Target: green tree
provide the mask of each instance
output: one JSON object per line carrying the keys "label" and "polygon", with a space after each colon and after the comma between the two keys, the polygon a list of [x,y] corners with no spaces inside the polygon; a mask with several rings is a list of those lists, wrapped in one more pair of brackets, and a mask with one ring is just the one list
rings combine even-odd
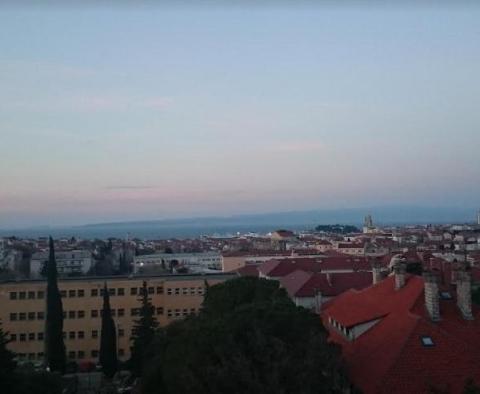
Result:
{"label": "green tree", "polygon": [[99,359],[103,372],[108,378],[112,378],[115,374],[118,368],[116,333],[115,323],[112,316],[109,298],[109,293],[106,282],[104,283],[103,297],[102,324],[101,332],[100,349]]}
{"label": "green tree", "polygon": [[143,394],[166,393],[254,393],[306,393],[340,393],[344,380],[338,347],[327,342],[327,333],[318,316],[303,308],[296,307],[280,287],[278,282],[248,277],[243,277],[208,288],[203,310],[200,314],[172,324],[160,330],[148,354],[150,360],[142,382]]}
{"label": "green tree", "polygon": [[147,351],[153,342],[158,327],[158,323],[155,317],[155,308],[151,303],[148,294],[147,282],[143,280],[143,283],[140,294],[140,300],[141,306],[139,312],[139,319],[135,321],[134,327],[133,327],[131,340],[132,340],[131,356],[130,363],[132,371],[136,376],[141,376],[144,368],[144,361],[147,354]]}
{"label": "green tree", "polygon": [[472,378],[469,378],[465,383],[463,394],[480,394],[480,386],[477,385]]}
{"label": "green tree", "polygon": [[56,371],[61,373],[65,373],[66,361],[66,351],[63,336],[63,310],[61,296],[58,288],[57,277],[57,271],[53,239],[50,236],[49,243],[50,250],[49,255],[49,259],[47,267],[47,271],[46,324],[46,354],[47,364],[51,371]]}

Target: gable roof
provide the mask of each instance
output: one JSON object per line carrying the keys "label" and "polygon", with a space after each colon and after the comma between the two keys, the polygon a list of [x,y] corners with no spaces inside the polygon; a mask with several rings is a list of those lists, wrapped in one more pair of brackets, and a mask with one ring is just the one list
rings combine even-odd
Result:
{"label": "gable roof", "polygon": [[[430,320],[424,304],[423,278],[408,275],[404,288],[395,291],[393,275],[378,284],[361,291],[348,291],[324,306],[323,319],[330,332],[330,339],[342,346],[342,351],[352,383],[366,393],[427,393],[433,386],[451,393],[461,393],[467,378],[472,377],[478,385],[480,381],[480,345],[477,339],[480,332],[480,311],[474,307],[475,320],[467,321],[463,319],[456,305],[455,297],[451,300],[440,300],[441,321],[435,323]],[[355,339],[350,341],[327,323],[330,317],[345,327],[354,327],[360,324],[378,319],[378,323]],[[434,345],[430,347],[423,346],[421,339],[424,335],[430,337]]]}

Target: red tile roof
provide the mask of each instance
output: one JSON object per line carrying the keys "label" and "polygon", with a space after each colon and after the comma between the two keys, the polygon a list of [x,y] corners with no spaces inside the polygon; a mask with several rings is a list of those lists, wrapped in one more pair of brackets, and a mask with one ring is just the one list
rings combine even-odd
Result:
{"label": "red tile roof", "polygon": [[323,296],[336,296],[350,289],[361,289],[370,286],[372,282],[372,274],[368,272],[334,273],[329,274],[323,273],[314,273],[297,270],[286,276],[280,280],[281,285],[285,288],[291,297],[313,297],[318,290]]}
{"label": "red tile roof", "polygon": [[[389,277],[380,283],[361,291],[348,291],[324,306],[323,319],[330,332],[330,339],[342,345],[342,351],[352,383],[366,394],[375,393],[424,393],[431,392],[432,385],[436,388],[452,394],[462,393],[466,378],[472,377],[480,385],[480,345],[478,338],[480,331],[480,310],[474,306],[475,321],[467,321],[463,319],[456,305],[456,300],[440,300],[441,321],[435,323],[431,321],[424,305],[423,281],[421,277],[407,275],[406,285],[400,290],[394,290],[394,277]],[[378,319],[378,323],[354,340],[349,340],[327,323],[330,317],[346,327],[352,327],[362,323]],[[432,337],[433,347],[425,347],[420,340],[424,336]],[[450,290],[455,299],[455,292]]]}

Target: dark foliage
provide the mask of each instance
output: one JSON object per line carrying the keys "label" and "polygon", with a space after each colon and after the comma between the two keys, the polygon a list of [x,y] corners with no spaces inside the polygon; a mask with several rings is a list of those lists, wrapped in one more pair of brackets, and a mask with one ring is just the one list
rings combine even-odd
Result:
{"label": "dark foliage", "polygon": [[327,334],[318,316],[302,308],[296,307],[279,287],[277,282],[245,277],[210,287],[207,292],[204,310],[200,315],[175,323],[160,331],[150,351],[151,360],[142,383],[143,394],[164,393],[273,393],[339,393],[343,382],[338,347],[327,343]]}
{"label": "dark foliage", "polygon": [[131,350],[131,358],[129,362],[132,372],[137,376],[141,376],[144,368],[145,358],[151,345],[152,345],[158,327],[158,323],[155,317],[155,308],[151,303],[148,294],[147,282],[145,280],[141,289],[140,300],[141,305],[139,315],[139,319],[135,321],[134,327],[133,327],[131,340],[133,342]]}
{"label": "dark foliage", "polygon": [[319,225],[314,229],[319,232],[332,233],[340,234],[357,233],[361,231],[355,226],[351,225],[342,225],[337,224],[333,225]]}
{"label": "dark foliage", "polygon": [[50,250],[49,259],[47,267],[47,296],[46,300],[47,304],[46,323],[46,351],[47,363],[51,371],[65,373],[66,359],[66,351],[63,336],[63,310],[61,296],[58,288],[57,277],[57,271],[53,239],[50,236]]}
{"label": "dark foliage", "polygon": [[117,371],[118,367],[116,335],[116,327],[112,316],[109,298],[109,294],[106,282],[104,286],[103,297],[102,324],[101,332],[100,349],[99,358],[103,373],[109,378],[113,377]]}

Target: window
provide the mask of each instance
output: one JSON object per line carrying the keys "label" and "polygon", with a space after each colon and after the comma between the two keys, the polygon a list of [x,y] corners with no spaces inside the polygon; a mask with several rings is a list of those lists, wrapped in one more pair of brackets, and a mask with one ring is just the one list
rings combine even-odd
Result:
{"label": "window", "polygon": [[434,345],[433,339],[429,336],[422,336],[421,339],[422,345],[425,347],[433,347]]}
{"label": "window", "polygon": [[10,313],[10,321],[16,321],[17,319],[17,313]]}
{"label": "window", "polygon": [[182,293],[183,295],[187,295],[189,290],[188,288],[182,288]]}
{"label": "window", "polygon": [[35,312],[28,312],[28,320],[35,320],[35,314],[36,316]]}
{"label": "window", "polygon": [[173,289],[172,288],[168,288],[167,291],[167,295],[172,295],[172,291]]}
{"label": "window", "polygon": [[29,291],[28,294],[28,299],[35,299],[35,292],[33,291]]}
{"label": "window", "polygon": [[76,332],[74,331],[70,331],[69,334],[69,339],[75,339],[76,335]]}
{"label": "window", "polygon": [[154,287],[148,287],[148,294],[154,294]]}
{"label": "window", "polygon": [[136,288],[131,288],[130,290],[130,294],[133,295],[137,295],[137,293],[138,289]]}
{"label": "window", "polygon": [[19,313],[19,320],[23,321],[26,320],[26,313],[22,312],[23,313]]}
{"label": "window", "polygon": [[191,295],[195,295],[196,291],[195,292],[196,288],[195,287],[191,287],[190,289],[190,293]]}
{"label": "window", "polygon": [[44,297],[44,291],[38,291],[37,294],[37,299],[43,299]]}
{"label": "window", "polygon": [[118,351],[118,355],[122,357],[123,357],[125,353],[124,349],[120,348]]}
{"label": "window", "polygon": [[70,359],[75,359],[76,355],[76,352],[74,351],[69,351],[68,356]]}
{"label": "window", "polygon": [[66,292],[65,290],[61,290],[60,293],[62,298],[65,298],[67,293]]}
{"label": "window", "polygon": [[98,289],[91,289],[91,296],[93,297],[97,297],[98,295]]}
{"label": "window", "polygon": [[204,289],[202,287],[198,287],[197,291],[198,293],[198,295],[203,295]]}
{"label": "window", "polygon": [[183,309],[183,314],[181,315],[186,316],[188,315],[188,309]]}
{"label": "window", "polygon": [[191,308],[190,310],[190,314],[192,314],[192,315],[196,313],[196,312],[195,308]]}
{"label": "window", "polygon": [[93,318],[97,318],[98,316],[98,310],[91,310],[91,317]]}
{"label": "window", "polygon": [[124,329],[119,329],[118,332],[119,337],[123,337],[124,335]]}
{"label": "window", "polygon": [[16,300],[17,298],[17,292],[10,292],[10,300]]}
{"label": "window", "polygon": [[116,316],[116,309],[111,309],[111,316],[114,317]]}
{"label": "window", "polygon": [[175,317],[179,317],[180,315],[180,309],[175,309]]}
{"label": "window", "polygon": [[75,319],[75,315],[76,315],[75,311],[69,311],[68,314],[68,318],[71,319]]}
{"label": "window", "polygon": [[132,308],[131,311],[131,316],[137,316],[139,313],[139,308]]}
{"label": "window", "polygon": [[17,340],[17,335],[15,334],[10,334],[10,339],[13,343],[14,342]]}
{"label": "window", "polygon": [[84,318],[85,316],[85,311],[81,310],[77,312],[77,317],[80,318]]}
{"label": "window", "polygon": [[78,331],[77,335],[78,339],[84,339],[84,331]]}
{"label": "window", "polygon": [[179,295],[180,293],[180,288],[175,288],[175,295]]}
{"label": "window", "polygon": [[38,332],[37,335],[37,340],[39,341],[43,341],[44,339],[44,333],[42,332]]}
{"label": "window", "polygon": [[19,299],[23,300],[26,299],[26,293],[25,291],[21,291],[20,293],[19,291]]}
{"label": "window", "polygon": [[108,288],[109,294],[110,296],[114,296],[116,295],[116,291],[115,288],[110,288],[109,290]]}
{"label": "window", "polygon": [[28,336],[28,340],[30,341],[34,341],[35,339],[35,333],[29,333]]}
{"label": "window", "polygon": [[76,296],[76,291],[74,290],[69,290],[69,291],[68,293],[70,298],[72,298]]}
{"label": "window", "polygon": [[99,354],[99,351],[97,350],[92,350],[91,353],[91,357],[93,358],[97,358]]}
{"label": "window", "polygon": [[26,341],[26,335],[25,333],[21,333],[19,337],[21,342],[22,342]]}
{"label": "window", "polygon": [[98,338],[98,330],[92,330],[91,335],[92,338]]}
{"label": "window", "polygon": [[156,310],[158,315],[163,315],[164,313],[164,308],[162,307],[157,307]]}
{"label": "window", "polygon": [[157,290],[157,294],[163,294],[164,292],[164,290],[162,286],[158,286],[156,292]]}
{"label": "window", "polygon": [[440,297],[445,300],[452,300],[453,298],[451,294],[447,291],[444,291],[440,292]]}
{"label": "window", "polygon": [[117,291],[117,295],[120,296],[124,296],[125,294],[125,289],[123,288],[118,288]]}
{"label": "window", "polygon": [[168,309],[167,314],[168,317],[172,317],[172,310],[170,309]]}
{"label": "window", "polygon": [[84,296],[85,293],[83,289],[79,289],[78,291],[77,289],[77,296],[80,297],[84,297]]}
{"label": "window", "polygon": [[44,312],[37,312],[37,319],[39,320],[43,320],[44,318]]}
{"label": "window", "polygon": [[38,352],[37,354],[37,358],[41,360],[42,358],[43,360],[44,354],[43,352],[42,352]]}
{"label": "window", "polygon": [[119,308],[121,309],[118,309],[117,313],[118,317],[123,317],[125,313],[125,310],[123,308]]}

